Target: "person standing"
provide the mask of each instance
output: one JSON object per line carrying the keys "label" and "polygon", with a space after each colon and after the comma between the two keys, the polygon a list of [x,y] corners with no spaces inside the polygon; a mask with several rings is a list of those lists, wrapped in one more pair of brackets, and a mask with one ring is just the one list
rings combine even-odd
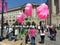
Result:
{"label": "person standing", "polygon": [[17,40],[19,32],[17,27],[16,26],[15,33],[15,42]]}
{"label": "person standing", "polygon": [[51,37],[50,40],[56,41],[56,36],[57,32],[55,26],[53,26],[52,29],[51,33]]}
{"label": "person standing", "polygon": [[49,25],[46,25],[47,32],[46,30],[47,33],[49,30]]}
{"label": "person standing", "polygon": [[35,45],[35,42],[36,30],[34,27],[35,26],[31,27],[29,31],[28,30],[28,34],[31,40],[31,45]]}
{"label": "person standing", "polygon": [[8,40],[12,40],[13,32],[13,31],[12,27],[9,27],[8,36]]}
{"label": "person standing", "polygon": [[45,31],[43,27],[44,26],[41,26],[40,35],[41,39],[40,43],[44,43],[45,37]]}

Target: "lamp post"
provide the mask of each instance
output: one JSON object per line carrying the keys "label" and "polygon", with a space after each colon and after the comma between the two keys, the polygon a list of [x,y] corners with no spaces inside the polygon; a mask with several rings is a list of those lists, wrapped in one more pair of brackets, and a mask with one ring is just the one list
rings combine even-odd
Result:
{"label": "lamp post", "polygon": [[1,35],[3,38],[3,21],[4,23],[3,19],[4,7],[4,0],[2,0],[2,11],[1,22]]}

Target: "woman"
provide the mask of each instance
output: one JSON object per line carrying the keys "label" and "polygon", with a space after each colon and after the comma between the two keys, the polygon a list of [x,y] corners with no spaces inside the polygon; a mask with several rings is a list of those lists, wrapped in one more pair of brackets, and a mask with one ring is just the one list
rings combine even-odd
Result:
{"label": "woman", "polygon": [[29,31],[28,32],[29,36],[31,40],[31,45],[35,45],[35,41],[36,29],[33,27],[35,26],[31,27]]}
{"label": "woman", "polygon": [[51,36],[50,40],[52,40],[56,41],[56,34],[57,32],[55,27],[54,25],[51,32]]}
{"label": "woman", "polygon": [[40,44],[41,43],[44,43],[45,35],[45,31],[43,27],[41,26],[40,34],[41,40]]}

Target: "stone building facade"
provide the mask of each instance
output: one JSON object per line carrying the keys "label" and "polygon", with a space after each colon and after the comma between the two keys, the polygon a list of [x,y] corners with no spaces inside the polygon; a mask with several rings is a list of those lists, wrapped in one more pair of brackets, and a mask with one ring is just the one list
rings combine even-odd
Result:
{"label": "stone building facade", "polygon": [[47,3],[49,7],[50,13],[50,14],[47,20],[47,23],[50,23],[51,20],[51,24],[54,24],[59,25],[60,23],[60,0],[48,0]]}

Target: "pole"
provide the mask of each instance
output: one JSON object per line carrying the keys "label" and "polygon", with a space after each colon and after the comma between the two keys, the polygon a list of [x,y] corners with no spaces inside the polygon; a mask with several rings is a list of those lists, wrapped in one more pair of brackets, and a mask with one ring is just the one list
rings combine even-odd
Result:
{"label": "pole", "polygon": [[50,26],[51,24],[51,13],[50,15]]}
{"label": "pole", "polygon": [[4,23],[3,19],[4,7],[4,0],[2,0],[2,11],[1,22],[1,35],[3,38],[3,21]]}
{"label": "pole", "polygon": [[51,10],[52,6],[50,5],[52,5],[51,1],[52,2],[51,0],[47,0],[47,5],[48,5],[50,10],[49,9],[49,13],[50,11],[48,19],[47,20],[47,24],[50,24],[51,26],[52,22],[52,17],[51,12],[52,14],[52,8]]}
{"label": "pole", "polygon": [[51,10],[52,6],[51,7],[52,3],[51,2],[53,1],[49,0],[50,4],[49,3],[50,7],[50,26],[52,23],[52,17],[51,12],[52,14],[52,8]]}

